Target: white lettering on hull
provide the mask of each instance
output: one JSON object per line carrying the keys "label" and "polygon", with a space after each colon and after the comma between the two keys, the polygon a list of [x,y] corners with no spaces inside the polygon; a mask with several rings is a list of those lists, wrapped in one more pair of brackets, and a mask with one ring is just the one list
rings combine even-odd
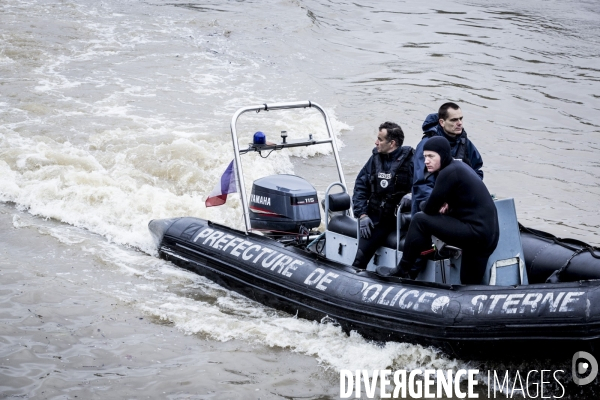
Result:
{"label": "white lettering on hull", "polygon": [[[583,291],[564,291],[523,292],[471,295],[469,307],[463,305],[461,312],[477,316],[512,314],[517,315],[536,315],[543,312],[556,313],[566,313],[575,311],[577,306],[581,301],[585,305],[588,301]],[[306,264],[302,260],[242,238],[211,228],[206,227],[196,234],[192,241],[215,249],[283,276],[290,278],[298,267]],[[363,286],[357,293],[361,302],[409,310],[428,312],[443,315],[451,301],[450,296],[421,289],[412,289],[378,283],[359,281]],[[339,277],[339,273],[329,272],[322,268],[316,267],[311,271],[303,282],[306,285],[325,292],[331,288],[334,281]]]}
{"label": "white lettering on hull", "polygon": [[298,267],[304,264],[302,260],[286,255],[268,247],[264,247],[251,241],[225,233],[215,229],[209,228],[205,228],[193,238],[192,242],[199,242],[203,245],[206,245],[230,255],[236,258],[241,258],[242,260],[256,264],[289,278]]}

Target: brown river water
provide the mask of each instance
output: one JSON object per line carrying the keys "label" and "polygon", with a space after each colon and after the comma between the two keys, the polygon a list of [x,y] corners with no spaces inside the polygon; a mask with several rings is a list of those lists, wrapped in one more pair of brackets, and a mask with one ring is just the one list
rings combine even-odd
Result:
{"label": "brown river water", "polygon": [[[373,147],[378,125],[387,119],[400,123],[406,134],[405,143],[415,147],[421,137],[422,120],[446,101],[456,101],[463,110],[467,132],[483,156],[486,186],[499,198],[514,197],[521,224],[600,246],[600,161],[600,4],[596,0],[468,1],[370,1],[364,2],[283,0],[172,2],[149,1],[19,0],[0,1],[0,398],[63,399],[278,399],[334,399],[340,396],[340,369],[514,369],[570,368],[570,360],[552,366],[539,359],[522,366],[451,359],[436,350],[403,343],[372,343],[355,334],[348,336],[330,324],[308,321],[262,306],[158,258],[146,223],[155,218],[195,216],[242,228],[239,199],[235,196],[224,206],[206,209],[203,202],[232,157],[229,127],[232,114],[242,106],[282,101],[311,100],[326,108],[339,141],[345,177],[350,187]],[[309,179],[321,194],[337,174],[327,150],[302,148],[264,158],[249,156],[244,159],[246,183],[273,173],[295,173]],[[324,134],[318,114],[286,112],[244,116],[240,129],[243,144],[256,129],[276,138],[280,130],[287,130],[291,139]],[[597,381],[584,389],[570,385],[564,397],[597,397]]]}

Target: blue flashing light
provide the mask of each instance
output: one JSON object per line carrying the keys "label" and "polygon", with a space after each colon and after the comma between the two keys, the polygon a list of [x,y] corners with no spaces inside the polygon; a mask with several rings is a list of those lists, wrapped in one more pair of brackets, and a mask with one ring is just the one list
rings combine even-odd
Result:
{"label": "blue flashing light", "polygon": [[262,145],[266,144],[266,137],[264,133],[260,131],[258,131],[254,134],[253,139],[253,144],[258,145]]}

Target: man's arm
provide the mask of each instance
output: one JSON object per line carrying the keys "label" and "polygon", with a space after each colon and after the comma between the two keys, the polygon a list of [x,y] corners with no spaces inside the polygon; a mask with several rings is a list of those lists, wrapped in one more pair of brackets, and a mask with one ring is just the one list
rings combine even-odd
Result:
{"label": "man's arm", "polygon": [[409,180],[412,184],[414,181],[414,162],[415,154],[414,150],[413,150],[411,155],[409,155],[410,159],[408,160],[409,164],[408,166],[409,170]]}
{"label": "man's arm", "polygon": [[474,144],[469,139],[467,149],[472,168],[483,181],[484,173],[481,169],[483,166],[483,161],[481,156]]}
{"label": "man's arm", "polygon": [[370,172],[368,167],[370,164],[370,159],[363,167],[359,173],[356,179],[352,198],[353,208],[355,218],[360,218],[360,215],[367,214],[367,210],[368,200],[371,193],[371,189],[369,180]]}
{"label": "man's arm", "polygon": [[456,173],[451,167],[446,167],[447,169],[442,170],[439,174],[436,180],[435,185],[430,195],[423,208],[423,210],[426,214],[433,215],[440,214],[441,209],[446,213],[448,209],[447,199],[450,193],[454,190],[453,188],[458,181]]}

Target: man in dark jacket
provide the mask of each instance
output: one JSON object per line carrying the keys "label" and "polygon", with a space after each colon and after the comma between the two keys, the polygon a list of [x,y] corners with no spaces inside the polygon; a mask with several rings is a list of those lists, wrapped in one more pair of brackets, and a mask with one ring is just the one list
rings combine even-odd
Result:
{"label": "man in dark jacket", "polygon": [[360,235],[357,253],[353,265],[358,268],[365,269],[377,248],[383,244],[388,235],[396,229],[396,215],[397,209],[403,197],[410,192],[413,180],[413,158],[414,150],[409,146],[402,146],[404,139],[404,134],[400,126],[392,122],[386,122],[380,125],[378,135],[372,155],[360,172],[356,180],[353,195],[353,208],[355,217],[359,219],[360,229]]}
{"label": "man in dark jacket", "polygon": [[405,241],[403,255],[398,267],[390,273],[407,277],[414,269],[417,260],[422,252],[431,248],[431,236],[433,235],[448,244],[462,249],[461,283],[466,284],[477,284],[481,283],[489,257],[496,248],[499,237],[499,226],[496,207],[488,190],[477,174],[463,162],[453,159],[448,141],[441,137],[434,137],[425,143],[423,150],[427,170],[436,176],[435,186],[423,207],[423,212],[418,212],[412,219]]}
{"label": "man in dark jacket", "polygon": [[438,136],[445,137],[450,143],[452,158],[461,160],[472,168],[483,181],[483,171],[481,170],[483,163],[481,156],[477,149],[468,138],[466,132],[463,128],[463,116],[460,108],[456,103],[449,102],[442,105],[437,114],[429,114],[426,118],[422,126],[424,134],[421,142],[417,145],[416,152],[414,159],[414,178],[412,192],[412,205],[411,214],[413,215],[420,210],[419,207],[420,203],[427,200],[432,190],[435,183],[435,179],[434,175],[427,172],[425,168],[423,153],[423,147],[430,138]]}

